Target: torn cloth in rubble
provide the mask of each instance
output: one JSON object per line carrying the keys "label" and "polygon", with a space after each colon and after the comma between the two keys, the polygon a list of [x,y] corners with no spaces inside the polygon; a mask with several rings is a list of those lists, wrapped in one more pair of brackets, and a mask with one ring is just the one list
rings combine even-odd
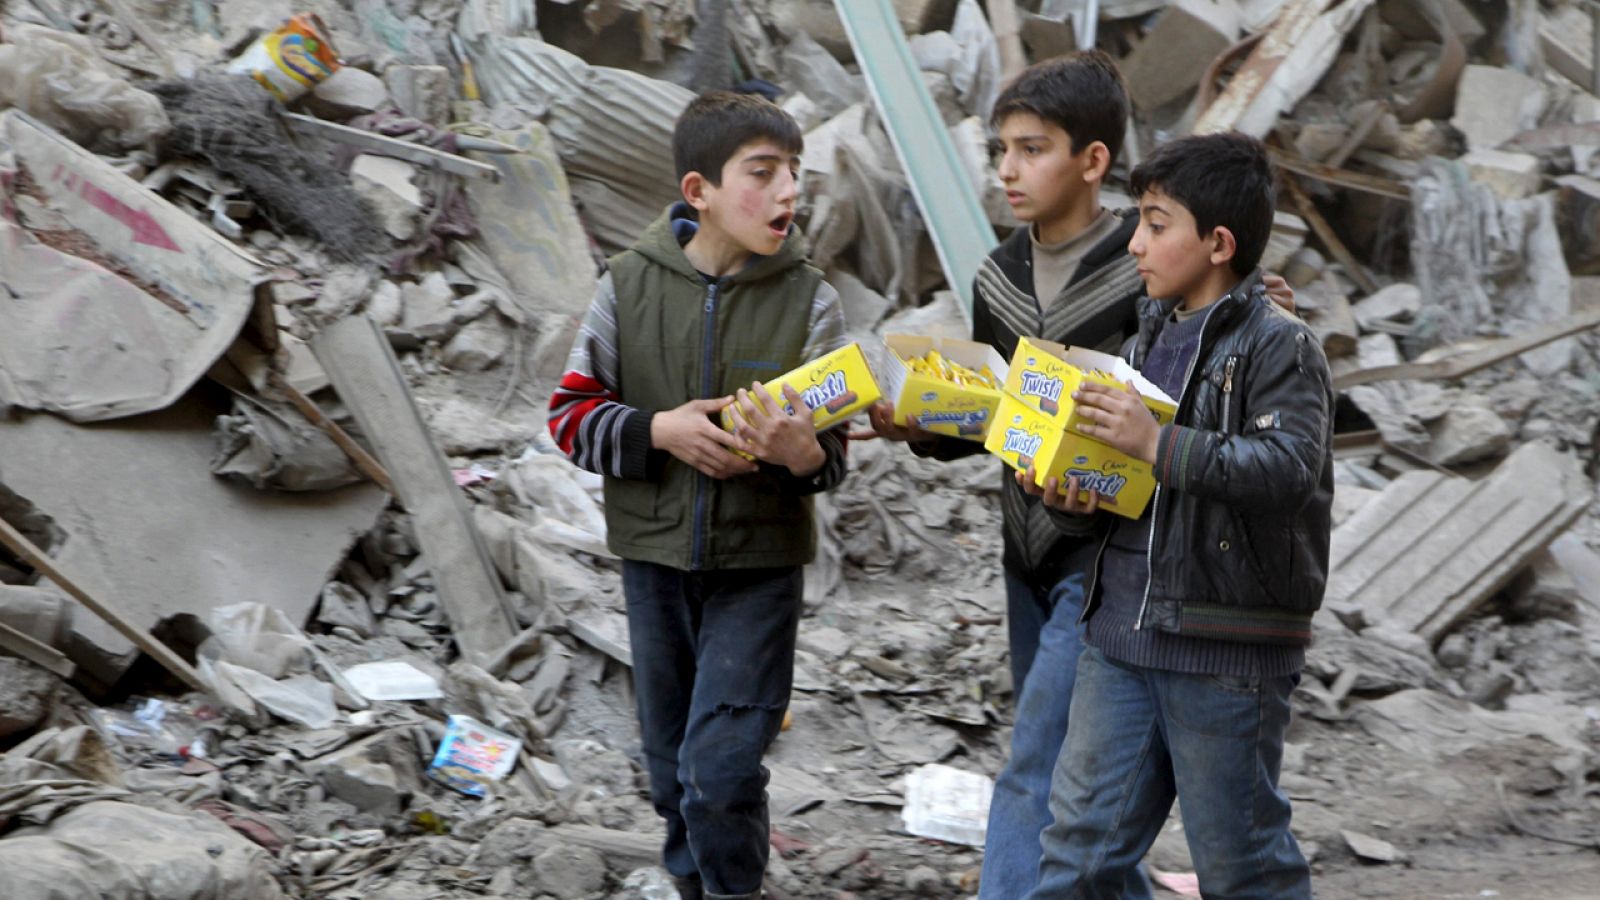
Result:
{"label": "torn cloth in rubble", "polygon": [[241,479],[262,490],[311,491],[329,490],[361,481],[363,476],[354,468],[346,454],[323,432],[290,407],[269,405],[252,397],[236,396],[233,415],[219,416],[216,421],[217,452],[210,469],[214,474]]}

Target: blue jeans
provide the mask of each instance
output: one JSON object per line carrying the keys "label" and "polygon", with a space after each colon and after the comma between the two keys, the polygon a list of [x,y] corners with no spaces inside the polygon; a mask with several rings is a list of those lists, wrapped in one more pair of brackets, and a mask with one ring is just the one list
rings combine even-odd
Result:
{"label": "blue jeans", "polygon": [[1056,768],[1050,799],[1054,820],[1041,839],[1045,853],[1035,899],[1122,897],[1125,878],[1156,839],[1176,797],[1203,895],[1207,898],[1311,898],[1309,868],[1290,832],[1290,803],[1277,785],[1296,676],[1253,678],[1184,674],[1122,664],[1088,646],[1081,655],[1066,744]]}
{"label": "blue jeans", "polygon": [[[1026,581],[1009,571],[1005,572],[1011,627],[1011,655],[1014,670],[1019,660],[1018,610],[1043,609],[1049,614],[1033,632],[1023,677],[1016,681],[1019,691],[1009,759],[996,780],[988,821],[979,894],[980,900],[1015,900],[1026,895],[1037,883],[1041,853],[1040,834],[1052,822],[1048,802],[1052,776],[1065,738],[1084,631],[1077,618],[1081,617],[1087,569],[1093,558],[1092,546],[1066,567],[1069,573],[1041,598]],[[1153,895],[1148,881],[1140,867],[1130,873],[1122,897],[1145,898]]]}
{"label": "blue jeans", "polygon": [[769,855],[768,773],[760,759],[778,732],[789,701],[803,581],[800,568],[692,572],[627,560],[623,565],[637,710],[652,802],[668,826],[662,861],[672,876],[701,879],[708,895],[758,897]]}

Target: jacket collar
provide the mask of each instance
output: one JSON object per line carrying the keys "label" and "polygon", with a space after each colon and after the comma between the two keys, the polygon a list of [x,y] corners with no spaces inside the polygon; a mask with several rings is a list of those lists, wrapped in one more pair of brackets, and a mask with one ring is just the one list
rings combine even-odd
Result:
{"label": "jacket collar", "polygon": [[[647,228],[632,248],[653,262],[699,282],[701,276],[684,252],[683,247],[698,231],[699,225],[692,208],[680,201],[671,205]],[[730,283],[741,283],[759,280],[802,264],[805,260],[804,237],[797,226],[791,226],[790,233],[776,253],[767,256],[753,255],[743,268],[720,280]]]}

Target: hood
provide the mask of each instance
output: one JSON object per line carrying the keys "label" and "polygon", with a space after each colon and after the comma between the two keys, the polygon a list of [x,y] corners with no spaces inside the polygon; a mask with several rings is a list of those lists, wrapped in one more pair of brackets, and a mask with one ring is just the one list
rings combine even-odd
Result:
{"label": "hood", "polygon": [[[683,247],[697,232],[699,225],[691,206],[681,201],[671,205],[645,231],[631,248],[653,262],[698,281],[700,275],[683,251]],[[731,283],[755,281],[803,264],[806,259],[805,239],[797,226],[791,225],[788,236],[777,252],[767,256],[753,255],[741,270],[722,280]]]}

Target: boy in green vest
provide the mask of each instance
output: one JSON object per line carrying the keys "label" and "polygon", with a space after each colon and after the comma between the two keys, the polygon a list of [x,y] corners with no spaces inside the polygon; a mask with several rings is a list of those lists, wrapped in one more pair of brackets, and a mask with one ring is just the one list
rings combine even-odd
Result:
{"label": "boy in green vest", "polygon": [[[694,99],[676,122],[672,147],[683,196],[630,249],[611,258],[551,403],[549,428],[576,464],[603,475],[609,548],[622,558],[638,714],[653,803],[667,825],[663,860],[685,898],[759,898],[770,845],[763,752],[779,730],[790,693],[804,566],[816,551],[811,495],[838,485],[845,473],[845,444],[840,431],[815,432],[809,408],[791,387],[775,399],[759,384],[844,345],[844,322],[837,294],[805,260],[801,237],[793,225],[802,134],[792,117],[757,96],[716,91]],[[732,435],[711,419],[731,403],[739,403],[745,423]]]}

